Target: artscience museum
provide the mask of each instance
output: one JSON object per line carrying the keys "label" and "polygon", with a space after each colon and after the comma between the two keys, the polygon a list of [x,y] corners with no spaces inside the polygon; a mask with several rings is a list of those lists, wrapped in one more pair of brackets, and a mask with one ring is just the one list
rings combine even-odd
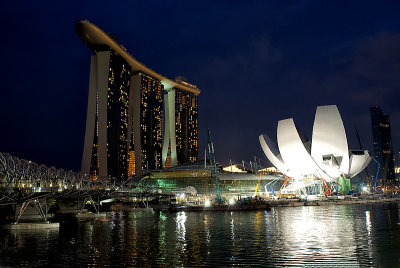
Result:
{"label": "artscience museum", "polygon": [[312,140],[310,140],[298,130],[292,118],[280,120],[277,127],[277,144],[266,135],[260,135],[259,140],[262,148],[265,154],[271,163],[290,180],[282,191],[284,193],[297,193],[301,194],[311,187],[317,187],[321,193],[330,193],[337,190],[340,193],[347,193],[349,189],[350,179],[365,169],[370,162],[371,158],[367,150],[349,150],[345,129],[340,114],[336,105],[329,105],[327,106],[318,106],[316,111],[312,134]]}

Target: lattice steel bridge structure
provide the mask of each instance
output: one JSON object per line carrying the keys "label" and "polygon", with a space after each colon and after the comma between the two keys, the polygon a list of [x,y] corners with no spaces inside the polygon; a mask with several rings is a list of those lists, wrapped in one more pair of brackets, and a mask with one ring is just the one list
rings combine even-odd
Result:
{"label": "lattice steel bridge structure", "polygon": [[106,199],[124,200],[135,197],[140,198],[145,198],[154,197],[161,198],[168,194],[161,194],[156,187],[146,185],[137,180],[132,180],[118,184],[107,181],[92,181],[89,176],[85,176],[78,172],[68,171],[47,166],[43,164],[40,165],[34,162],[16,157],[4,152],[0,152],[0,208],[9,205],[14,206],[16,214],[15,219],[15,223],[17,223],[28,206],[34,206],[41,217],[43,221],[47,221],[47,214],[50,202],[72,200],[77,203],[77,211],[81,210],[86,203],[91,203],[97,212],[99,211],[99,201]]}

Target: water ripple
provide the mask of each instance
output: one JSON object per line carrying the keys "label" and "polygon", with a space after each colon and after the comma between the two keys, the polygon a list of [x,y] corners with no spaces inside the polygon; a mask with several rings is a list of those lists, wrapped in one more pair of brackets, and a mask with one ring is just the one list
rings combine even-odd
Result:
{"label": "water ripple", "polygon": [[18,232],[0,231],[0,266],[11,266],[34,267],[45,266],[74,267],[78,266],[141,267],[207,267],[224,266],[301,267],[399,267],[400,210],[398,204],[385,204],[337,206],[274,208],[270,211],[218,212],[182,212],[176,213],[160,212],[114,213],[103,219],[61,223],[60,230],[55,231]]}

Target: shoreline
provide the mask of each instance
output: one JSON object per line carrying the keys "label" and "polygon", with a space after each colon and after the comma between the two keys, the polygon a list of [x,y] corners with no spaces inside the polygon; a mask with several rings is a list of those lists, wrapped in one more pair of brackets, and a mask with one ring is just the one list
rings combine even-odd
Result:
{"label": "shoreline", "polygon": [[308,206],[322,206],[337,205],[360,204],[382,203],[395,202],[399,202],[400,198],[398,197],[393,198],[389,197],[390,198],[368,199],[357,199],[359,198],[339,199],[316,200],[308,201],[296,199],[290,200],[292,199],[277,200],[269,201],[269,207],[285,207]]}
{"label": "shoreline", "polygon": [[389,203],[396,202],[400,202],[400,197],[387,197],[389,198],[369,199],[350,198],[342,199],[337,199],[315,200],[309,201],[298,199],[291,199],[271,200],[267,202],[265,206],[225,206],[206,207],[202,206],[183,206],[177,207],[169,211],[201,212],[214,211],[238,211],[265,210],[269,210],[274,207],[291,207],[314,206],[324,206],[341,205],[364,204]]}

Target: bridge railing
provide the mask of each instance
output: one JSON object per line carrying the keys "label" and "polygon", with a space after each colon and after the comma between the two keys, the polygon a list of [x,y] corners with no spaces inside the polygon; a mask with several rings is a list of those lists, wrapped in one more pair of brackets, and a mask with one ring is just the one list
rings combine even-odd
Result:
{"label": "bridge railing", "polygon": [[16,188],[20,189],[23,188],[27,189],[30,188],[33,190],[39,189],[56,188],[84,188],[90,186],[90,179],[82,176],[81,172],[66,171],[62,169],[58,169],[53,166],[49,167],[43,164],[39,165],[35,162],[19,158],[3,152],[0,152],[0,188],[3,190],[8,190]]}
{"label": "bridge railing", "polygon": [[138,182],[140,181],[132,182],[116,183],[116,179],[111,181],[107,178],[97,178],[95,181],[86,174],[80,172],[68,171],[62,169],[58,169],[53,166],[49,167],[43,164],[38,164],[32,161],[22,159],[4,152],[0,152],[0,193],[19,193],[23,192],[27,193],[40,192],[59,192],[69,190],[105,190],[127,192],[151,193],[160,191],[156,187],[146,184],[146,181]]}

